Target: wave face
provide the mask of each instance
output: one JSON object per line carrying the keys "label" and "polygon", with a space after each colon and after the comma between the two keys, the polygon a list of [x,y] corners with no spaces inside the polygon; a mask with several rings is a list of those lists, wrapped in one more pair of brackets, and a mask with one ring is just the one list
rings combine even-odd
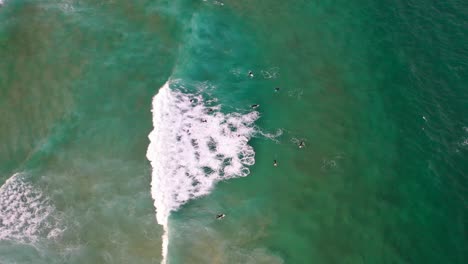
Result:
{"label": "wave face", "polygon": [[168,219],[170,212],[175,210],[188,201],[208,194],[216,182],[230,178],[247,176],[249,172],[248,166],[253,165],[255,152],[248,142],[255,131],[253,125],[259,116],[258,112],[251,112],[246,114],[236,113],[225,114],[220,111],[220,105],[212,106],[207,106],[202,96],[184,93],[180,91],[171,89],[168,81],[153,99],[152,109],[154,130],[149,134],[150,143],[147,153],[147,157],[150,161],[153,169],[152,176],[152,195],[156,209],[156,216],[158,223],[164,226],[165,232],[163,239],[163,264],[167,255],[168,237]]}
{"label": "wave face", "polygon": [[53,216],[55,208],[47,197],[39,190],[25,181],[23,173],[16,173],[5,182],[0,188],[0,240],[9,240],[21,243],[32,243],[36,242],[41,238],[53,238],[59,235],[62,231],[59,222]]}

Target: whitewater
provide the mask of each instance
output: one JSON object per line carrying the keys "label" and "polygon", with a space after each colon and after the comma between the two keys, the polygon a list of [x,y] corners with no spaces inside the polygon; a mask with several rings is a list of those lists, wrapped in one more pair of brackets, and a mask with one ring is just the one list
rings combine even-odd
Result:
{"label": "whitewater", "polygon": [[259,117],[259,113],[255,111],[244,113],[223,113],[220,105],[208,105],[201,94],[194,94],[186,93],[170,87],[171,81],[167,81],[159,90],[152,102],[153,123],[154,129],[149,135],[150,142],[147,152],[147,158],[151,162],[152,172],[151,192],[156,210],[156,220],[164,229],[162,251],[163,258],[162,263],[166,263],[169,241],[169,228],[168,219],[171,212],[176,210],[188,201],[209,194],[216,182],[230,178],[247,176],[250,172],[248,167],[254,164],[255,151],[248,143],[255,131],[254,123]]}
{"label": "whitewater", "polygon": [[31,244],[38,242],[42,238],[52,239],[60,235],[64,229],[62,225],[56,216],[56,212],[55,207],[47,196],[43,194],[41,190],[28,183],[27,178],[25,173],[14,173],[0,188],[0,241],[5,240],[15,241],[16,243]]}

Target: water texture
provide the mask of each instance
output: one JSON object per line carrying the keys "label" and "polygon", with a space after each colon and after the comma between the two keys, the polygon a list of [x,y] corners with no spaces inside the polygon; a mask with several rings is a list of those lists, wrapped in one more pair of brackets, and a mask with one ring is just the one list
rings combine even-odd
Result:
{"label": "water texture", "polygon": [[[468,259],[467,225],[468,155],[468,33],[467,29],[468,5],[465,1],[330,1],[198,0],[153,1],[0,0],[0,263],[349,263],[466,263]],[[216,214],[225,213],[224,220],[216,220]]]}

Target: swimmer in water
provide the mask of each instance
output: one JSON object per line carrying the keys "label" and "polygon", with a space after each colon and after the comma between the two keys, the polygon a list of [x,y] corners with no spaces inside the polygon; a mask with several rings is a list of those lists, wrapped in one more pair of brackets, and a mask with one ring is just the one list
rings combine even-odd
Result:
{"label": "swimmer in water", "polygon": [[273,90],[276,92],[277,92],[281,89],[278,87],[277,87]]}
{"label": "swimmer in water", "polygon": [[259,104],[254,104],[250,106],[252,107],[251,108],[255,109],[255,108],[259,107]]}
{"label": "swimmer in water", "polygon": [[251,71],[248,72],[248,77],[253,78],[254,76],[253,72]]}
{"label": "swimmer in water", "polygon": [[273,166],[274,165],[276,168],[278,165],[277,160],[274,160]]}
{"label": "swimmer in water", "polygon": [[216,214],[216,219],[223,219],[226,215],[222,213],[217,215]]}

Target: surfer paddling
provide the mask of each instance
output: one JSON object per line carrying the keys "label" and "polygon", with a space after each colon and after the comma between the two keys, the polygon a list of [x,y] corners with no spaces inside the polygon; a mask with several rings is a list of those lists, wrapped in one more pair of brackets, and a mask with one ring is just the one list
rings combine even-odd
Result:
{"label": "surfer paddling", "polygon": [[254,76],[253,72],[251,71],[248,72],[248,77],[253,78]]}
{"label": "surfer paddling", "polygon": [[226,215],[222,213],[221,214],[217,214],[216,217],[216,219],[220,220],[224,218]]}
{"label": "surfer paddling", "polygon": [[275,167],[279,166],[278,165],[277,160],[274,160],[273,165]]}
{"label": "surfer paddling", "polygon": [[257,104],[253,104],[252,106],[251,104],[251,108],[255,109],[259,107],[261,105]]}
{"label": "surfer paddling", "polygon": [[301,141],[298,146],[300,148],[306,147],[305,146],[305,145],[304,141]]}

